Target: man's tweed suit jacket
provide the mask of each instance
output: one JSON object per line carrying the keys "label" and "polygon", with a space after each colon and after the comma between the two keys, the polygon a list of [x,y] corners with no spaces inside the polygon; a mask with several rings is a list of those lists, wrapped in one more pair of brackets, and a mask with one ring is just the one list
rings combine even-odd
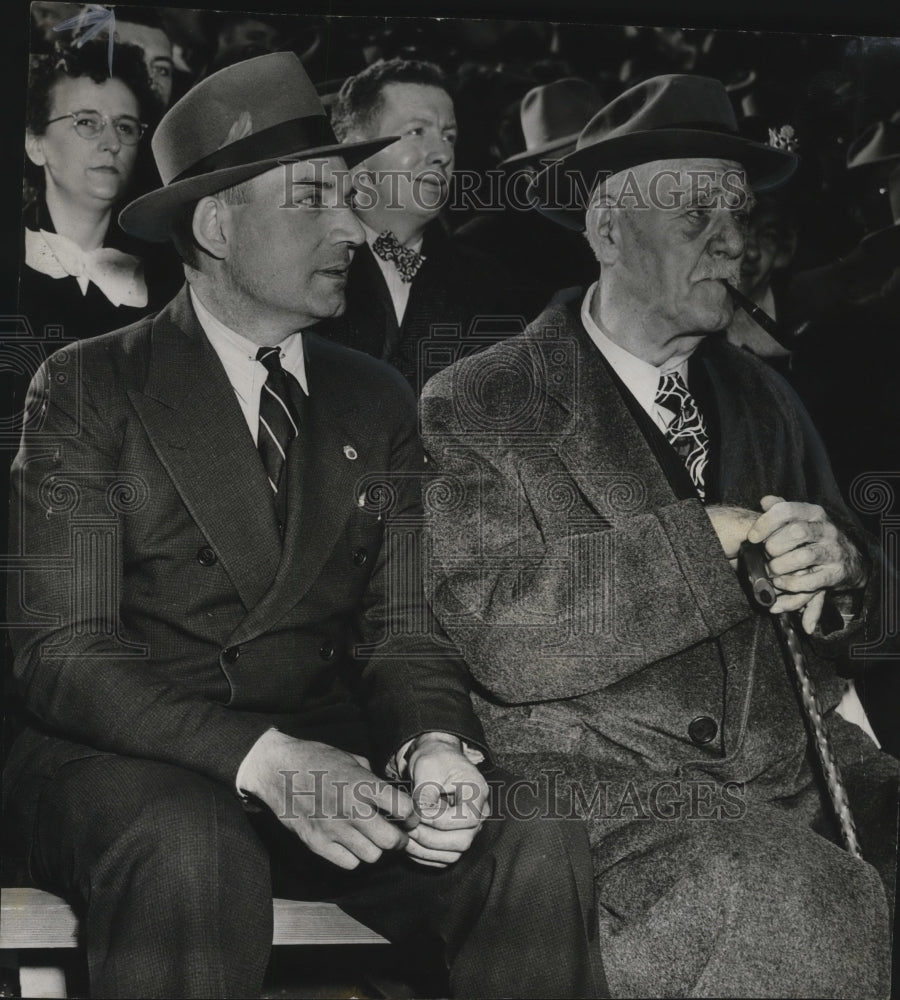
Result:
{"label": "man's tweed suit jacket", "polygon": [[[731,995],[765,995],[809,987],[809,980],[766,982],[766,970],[746,970],[746,937],[720,956],[723,978],[716,980],[702,927],[726,927],[713,915],[732,891],[727,861],[713,872],[696,866],[717,844],[717,860],[742,857],[727,838],[740,835],[756,843],[758,901],[737,919],[747,937],[804,931],[786,947],[801,957],[807,934],[838,937],[859,960],[823,973],[823,990],[880,990],[884,980],[887,923],[884,897],[874,872],[808,832],[811,823],[826,831],[800,708],[778,642],[774,619],[752,608],[698,498],[679,496],[579,319],[580,297],[555,300],[522,334],[446,369],[429,382],[420,401],[424,446],[438,474],[425,499],[431,562],[425,585],[441,623],[461,648],[476,682],[475,702],[497,759],[531,779],[577,787],[590,828],[608,946],[605,957],[612,987],[629,995],[731,989]],[[719,478],[721,502],[758,510],[766,493],[820,504],[861,546],[866,544],[839,494],[817,436],[791,389],[759,361],[721,341],[707,344],[701,359],[715,396],[720,425]],[[842,691],[833,663],[850,641],[866,642],[864,623],[805,642],[824,708],[841,743],[845,769],[873,772],[879,788],[893,780],[897,764],[833,712]],[[805,885],[812,872],[835,893],[828,902],[799,900],[767,884]],[[841,907],[862,898],[858,927],[849,933]],[[895,800],[882,856],[893,867]],[[876,586],[865,597],[865,621],[874,622]],[[769,862],[778,845],[788,845],[784,869]],[[826,875],[819,845],[837,869]],[[866,962],[878,968],[867,981]]]}
{"label": "man's tweed suit jacket", "polygon": [[[288,514],[282,547],[266,475],[227,376],[196,320],[185,288],[161,313],[123,330],[73,345],[51,357],[33,382],[23,443],[13,469],[11,551],[21,557],[22,570],[9,587],[16,679],[29,719],[7,763],[6,791],[37,799],[42,778],[68,759],[103,751],[170,762],[233,785],[240,761],[269,726],[369,755],[377,770],[406,739],[426,730],[444,730],[480,745],[484,736],[470,706],[464,665],[445,643],[436,653],[421,593],[402,564],[419,533],[422,459],[411,390],[397,373],[368,357],[309,335],[305,338],[309,399],[300,399],[302,428],[287,454]],[[362,659],[353,650],[370,646]]]}

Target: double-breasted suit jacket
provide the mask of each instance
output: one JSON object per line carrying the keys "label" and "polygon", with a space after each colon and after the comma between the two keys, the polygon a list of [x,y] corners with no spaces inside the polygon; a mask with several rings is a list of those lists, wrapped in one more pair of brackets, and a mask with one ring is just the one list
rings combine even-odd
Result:
{"label": "double-breasted suit jacket", "polygon": [[[805,931],[760,974],[749,957],[788,922],[825,940],[847,933],[847,908],[865,886],[859,926],[845,941],[860,963],[819,970],[823,992],[882,988],[887,944],[884,899],[873,868],[855,861],[809,829],[830,830],[808,754],[807,734],[772,617],[753,608],[702,506],[674,452],[654,427],[642,430],[640,413],[582,327],[579,298],[555,300],[521,335],[444,370],[427,385],[420,404],[424,442],[438,475],[425,508],[431,557],[426,587],[440,621],[463,651],[476,682],[476,705],[498,759],[536,780],[565,782],[576,796],[574,808],[589,819],[612,989],[628,995],[705,995],[759,995],[811,988],[802,951]],[[715,339],[690,361],[715,409],[711,500],[757,510],[766,493],[819,504],[862,548],[867,545],[836,488],[816,433],[789,387],[757,360]],[[804,642],[824,709],[842,748],[845,770],[870,767],[878,787],[891,783],[896,767],[861,731],[834,716],[841,689],[834,663],[850,642],[865,644],[867,624],[874,639],[875,585],[857,622]],[[829,903],[797,899],[769,884],[803,885],[811,874],[836,894]],[[753,856],[754,904],[739,909],[734,860]],[[870,850],[892,868],[893,816],[889,828]],[[730,943],[718,916],[724,905],[739,932]],[[788,843],[784,870],[771,860]],[[867,961],[881,969],[867,984]]]}
{"label": "double-breasted suit jacket", "polygon": [[74,345],[50,358],[33,384],[23,442],[13,472],[11,549],[23,567],[9,587],[16,680],[29,720],[7,766],[7,790],[24,802],[38,797],[41,778],[72,757],[104,751],[173,763],[233,785],[239,764],[260,734],[270,726],[369,755],[378,769],[405,740],[426,729],[449,731],[479,745],[484,737],[470,707],[463,663],[443,645],[438,655],[418,656],[432,641],[420,591],[401,567],[417,542],[422,463],[412,393],[399,375],[363,355],[309,336],[305,340],[310,397],[301,399],[301,434],[291,444],[286,468],[288,513],[282,543],[266,475],[226,374],[198,324],[185,288],[162,312],[122,331]]}

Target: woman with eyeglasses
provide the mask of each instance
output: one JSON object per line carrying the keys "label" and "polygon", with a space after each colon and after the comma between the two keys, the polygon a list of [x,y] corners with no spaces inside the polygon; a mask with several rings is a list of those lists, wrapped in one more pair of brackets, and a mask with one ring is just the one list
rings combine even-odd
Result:
{"label": "woman with eyeglasses", "polygon": [[47,326],[59,331],[48,334],[68,341],[97,335],[135,321],[165,302],[171,287],[164,274],[144,265],[148,247],[119,230],[114,217],[125,195],[148,127],[156,121],[162,110],[151,84],[140,48],[119,43],[113,48],[111,73],[106,39],[31,58],[26,125],[26,197],[23,265],[20,278],[19,308],[38,338],[48,337]]}

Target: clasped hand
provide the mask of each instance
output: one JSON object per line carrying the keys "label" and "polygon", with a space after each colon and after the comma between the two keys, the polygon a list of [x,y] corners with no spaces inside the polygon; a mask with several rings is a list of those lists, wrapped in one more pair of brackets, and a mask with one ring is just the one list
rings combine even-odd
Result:
{"label": "clasped hand", "polygon": [[456,739],[439,734],[426,734],[415,741],[409,756],[410,794],[397,785],[375,775],[364,758],[318,742],[300,740],[272,730],[262,735],[248,755],[243,789],[260,799],[311,851],[339,867],[349,869],[377,861],[384,851],[404,850],[415,862],[441,868],[458,859],[471,843],[482,823],[488,789],[480,773],[464,756]]}
{"label": "clasped hand", "polygon": [[820,505],[801,502],[789,502],[778,496],[768,495],[761,499],[762,514],[735,507],[711,506],[707,510],[726,555],[735,566],[741,542],[746,540],[754,544],[763,544],[768,557],[767,571],[778,592],[777,599],[769,610],[773,613],[802,611],[801,622],[805,632],[811,635],[817,626],[828,590],[852,590],[866,585],[867,575],[863,560],[853,543],[834,524]]}

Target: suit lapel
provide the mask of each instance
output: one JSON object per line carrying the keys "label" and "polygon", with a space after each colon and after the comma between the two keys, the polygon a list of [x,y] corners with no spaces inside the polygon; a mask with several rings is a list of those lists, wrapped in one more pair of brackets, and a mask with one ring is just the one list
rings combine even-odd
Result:
{"label": "suit lapel", "polygon": [[[629,514],[640,507],[671,503],[674,498],[672,489],[643,433],[625,405],[599,352],[584,330],[575,306],[545,314],[534,322],[529,337],[548,327],[559,329],[559,338],[539,340],[547,392],[551,405],[565,413],[567,431],[558,448],[558,454],[581,491],[597,512],[606,517],[611,515],[611,498],[628,495],[634,497],[626,504]],[[555,376],[561,347],[567,359],[559,381]],[[627,488],[627,495],[610,489],[617,483]]]}
{"label": "suit lapel", "polygon": [[185,287],[153,323],[148,376],[143,392],[132,390],[128,392],[156,452],[191,515],[218,556],[246,607],[252,608],[270,587],[281,553],[270,489],[249,431],[226,374],[194,315]]}
{"label": "suit lapel", "polygon": [[304,598],[321,573],[323,566],[342,535],[344,525],[351,513],[356,483],[363,478],[366,467],[366,444],[353,429],[349,418],[354,403],[344,387],[334,384],[329,362],[321,353],[321,341],[308,334],[305,338],[307,377],[310,393],[303,406],[300,436],[292,443],[286,468],[288,514],[281,562],[269,592],[250,613],[231,638],[230,643],[247,641],[263,630],[270,621],[277,620]]}

